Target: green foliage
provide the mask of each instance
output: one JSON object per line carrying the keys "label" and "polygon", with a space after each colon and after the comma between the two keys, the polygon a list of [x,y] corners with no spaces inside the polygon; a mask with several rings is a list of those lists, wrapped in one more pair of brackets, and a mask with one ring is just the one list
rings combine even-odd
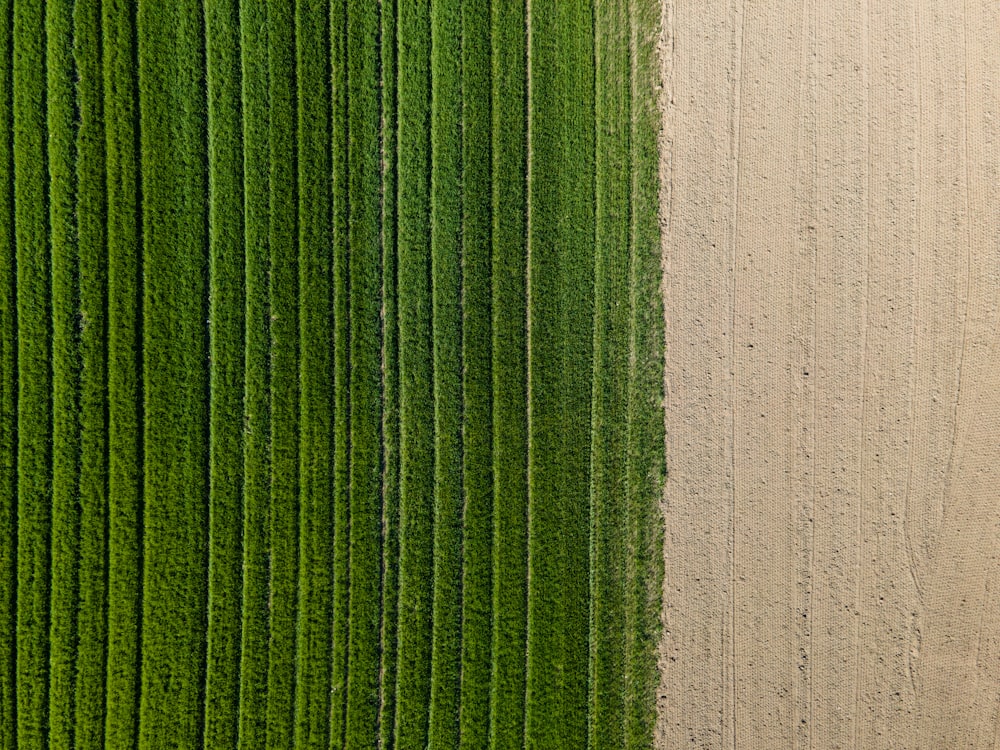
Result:
{"label": "green foliage", "polygon": [[113,748],[134,747],[138,736],[142,626],[143,530],[144,391],[143,386],[142,305],[144,266],[140,204],[139,113],[136,26],[134,7],[123,0],[102,0],[102,23],[107,186],[108,325],[108,385],[109,473],[108,484],[108,610],[106,746]]}
{"label": "green foliage", "polygon": [[205,5],[208,114],[209,273],[209,497],[208,618],[204,747],[230,750],[237,745],[239,718],[239,687],[242,574],[243,437],[244,351],[244,213],[241,110],[238,7],[238,0],[223,0]]}
{"label": "green foliage", "polygon": [[590,645],[590,745],[594,750],[623,748],[625,740],[625,708],[627,679],[625,665],[626,617],[626,588],[628,496],[626,449],[627,439],[628,379],[622,376],[629,368],[630,305],[629,301],[630,263],[630,222],[629,199],[631,184],[630,141],[630,95],[629,24],[625,0],[596,5],[598,26],[606,32],[597,36],[596,163],[596,218],[593,403],[591,469],[591,614],[594,635]]}
{"label": "green foliage", "polygon": [[532,5],[531,24],[530,172],[528,201],[529,313],[529,569],[526,736],[528,748],[586,747],[587,738],[587,693],[579,687],[588,680],[591,390],[594,271],[594,184],[593,23],[589,6],[540,1]]}
{"label": "green foliage", "polygon": [[139,748],[162,747],[168,737],[176,746],[191,747],[202,742],[204,733],[209,521],[210,449],[209,430],[209,248],[206,96],[202,87],[205,70],[205,29],[201,2],[189,0],[165,5],[139,4],[138,22],[139,90],[142,179],[143,299],[144,481],[142,614],[143,618]]}
{"label": "green foliage", "polygon": [[399,2],[398,39],[407,41],[398,45],[397,125],[398,129],[397,220],[400,413],[400,497],[398,651],[396,692],[395,741],[399,750],[424,749],[428,742],[428,709],[431,697],[431,671],[433,599],[434,480],[435,476],[433,388],[430,204],[431,145],[430,140],[431,106],[430,1]]}
{"label": "green foliage", "polygon": [[269,640],[269,552],[271,416],[270,411],[270,331],[271,325],[269,229],[269,131],[268,46],[260,31],[266,30],[267,14],[266,0],[242,0],[239,7],[242,102],[243,212],[245,271],[245,313],[243,421],[242,618],[239,676],[239,746],[242,750],[266,746],[267,691]]}
{"label": "green foliage", "polygon": [[663,526],[659,503],[666,473],[664,445],[664,318],[660,282],[662,275],[659,223],[658,138],[660,119],[658,103],[657,8],[655,3],[629,0],[630,42],[633,56],[631,138],[631,199],[630,350],[628,432],[629,571],[626,630],[627,720],[626,747],[632,750],[650,747],[654,740],[658,646],[660,639],[663,572]]}
{"label": "green foliage", "polygon": [[431,0],[431,264],[433,368],[434,461],[433,634],[429,743],[432,748],[453,748],[459,745],[459,710],[462,632],[461,624],[462,518],[462,435],[463,413],[462,372],[462,148],[461,3],[454,0]]}
{"label": "green foliage", "polygon": [[382,97],[381,116],[380,172],[382,179],[380,240],[381,244],[382,312],[381,372],[383,390],[382,413],[381,541],[382,545],[379,708],[378,715],[378,740],[383,748],[395,747],[396,680],[398,645],[400,487],[400,408],[397,225],[397,87],[396,5],[392,2],[382,4],[380,35],[380,58]]}
{"label": "green foliage", "polygon": [[379,18],[376,3],[350,4],[347,23],[349,168],[348,175],[349,230],[347,235],[349,251],[349,322],[350,534],[338,537],[347,541],[349,561],[348,661],[346,731],[346,748],[370,746],[378,735],[379,657],[379,628],[382,615],[380,584],[382,565],[382,332],[381,221],[381,184],[379,140],[381,121],[378,60]]}
{"label": "green foliage", "polygon": [[658,498],[663,477],[662,332],[657,204],[655,4],[644,0],[588,4],[470,0],[138,2],[122,0],[0,0],[0,211],[6,218],[0,248],[0,747],[159,748],[641,748],[652,743],[662,569]]}
{"label": "green foliage", "polygon": [[27,0],[15,0],[13,11],[13,123],[17,314],[17,552],[17,608],[16,639],[17,747],[29,750],[43,747],[48,733],[52,458],[51,439],[52,417],[52,274],[49,234],[49,188],[46,109],[45,19],[40,4]]}
{"label": "green foliage", "polygon": [[79,312],[74,311],[72,321],[79,326],[80,352],[79,426],[80,432],[78,604],[73,742],[81,750],[104,748],[105,687],[108,631],[106,614],[108,535],[107,488],[108,484],[107,311],[108,303],[106,237],[105,135],[101,43],[101,4],[93,0],[75,3],[73,48],[78,74],[78,116],[76,176],[77,196]]}
{"label": "green foliage", "polygon": [[48,125],[49,169],[49,223],[51,235],[52,351],[52,410],[51,583],[49,648],[49,742],[56,746],[71,747],[74,741],[77,590],[77,573],[79,562],[80,391],[79,280],[76,204],[76,101],[72,2],[63,1],[46,3],[46,110]]}
{"label": "green foliage", "polygon": [[17,460],[18,387],[17,342],[17,288],[15,230],[13,69],[13,8],[11,0],[1,0],[0,5],[0,128],[3,133],[0,144],[0,230],[0,747],[14,747],[16,742],[17,620],[17,513],[18,505]]}
{"label": "green foliage", "polygon": [[331,6],[331,62],[333,85],[332,119],[333,205],[332,239],[333,267],[333,304],[334,324],[331,338],[334,352],[334,411],[337,416],[334,432],[333,464],[334,470],[333,510],[334,578],[331,707],[331,749],[347,748],[346,739],[350,588],[350,456],[351,434],[350,411],[350,300],[349,204],[350,143],[348,101],[349,70],[348,65],[348,2]]}
{"label": "green foliage", "polygon": [[299,576],[296,665],[296,747],[326,747],[329,743],[330,688],[329,681],[332,579],[330,529],[333,518],[330,497],[334,486],[330,458],[333,436],[333,358],[328,335],[333,321],[331,311],[330,195],[328,45],[329,26],[325,2],[300,2],[296,9],[296,36],[298,112],[298,249],[299,253],[300,405]]}
{"label": "green foliage", "polygon": [[488,0],[465,0],[462,4],[462,237],[461,271],[463,404],[462,425],[463,487],[461,585],[461,642],[460,747],[470,749],[488,747],[491,663],[493,492],[492,460],[491,181],[491,11]]}
{"label": "green foliage", "polygon": [[270,183],[268,245],[270,252],[270,456],[271,478],[270,519],[269,666],[267,686],[266,743],[268,750],[292,748],[294,736],[299,543],[298,539],[299,453],[299,359],[298,182],[296,168],[297,98],[296,94],[294,14],[286,2],[269,2],[267,10],[267,36],[269,68],[269,165]]}
{"label": "green foliage", "polygon": [[527,330],[526,174],[527,162],[527,62],[526,5],[494,0],[492,6],[492,247],[493,531],[493,605],[492,672],[490,702],[490,743],[498,749],[511,750],[524,747],[527,628],[528,499],[527,466],[528,445]]}

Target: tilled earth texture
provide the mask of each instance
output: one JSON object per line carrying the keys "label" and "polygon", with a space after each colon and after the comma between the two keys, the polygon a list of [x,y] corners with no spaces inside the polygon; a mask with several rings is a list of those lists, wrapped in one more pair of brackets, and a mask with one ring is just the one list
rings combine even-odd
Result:
{"label": "tilled earth texture", "polygon": [[934,750],[996,747],[1000,729],[1000,194],[1000,5],[986,0],[781,0],[750,2],[673,0],[663,7],[662,200],[666,340],[667,462],[664,611],[657,741],[665,748],[888,748]]}

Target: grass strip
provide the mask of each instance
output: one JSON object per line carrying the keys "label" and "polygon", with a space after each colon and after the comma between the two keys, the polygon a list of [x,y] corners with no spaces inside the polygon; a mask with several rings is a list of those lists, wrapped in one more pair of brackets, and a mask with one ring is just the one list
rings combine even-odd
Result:
{"label": "grass strip", "polygon": [[627,401],[629,357],[629,300],[631,168],[629,161],[630,91],[629,25],[626,2],[622,0],[596,4],[596,199],[594,343],[591,473],[591,623],[589,721],[589,745],[592,749],[623,748],[625,740],[625,673],[627,528]]}
{"label": "grass strip", "polygon": [[269,242],[269,131],[267,11],[265,0],[240,0],[243,169],[245,288],[244,368],[243,513],[242,624],[239,706],[239,748],[264,748],[266,740],[269,613],[270,404],[269,341],[270,337]]}
{"label": "grass strip", "polygon": [[431,697],[431,641],[433,614],[433,583],[428,573],[433,569],[434,481],[434,405],[431,311],[430,175],[431,171],[430,0],[399,3],[398,112],[398,281],[401,481],[400,485],[399,640],[395,727],[395,745],[399,750],[424,749],[428,742],[428,707]]}
{"label": "grass strip", "polygon": [[462,545],[462,245],[462,56],[461,3],[457,0],[431,0],[431,152],[431,243],[435,446],[434,477],[433,639],[429,742],[432,747],[458,747],[459,739],[461,659]]}
{"label": "grass strip", "polygon": [[334,318],[333,337],[334,359],[334,513],[333,526],[334,560],[333,639],[331,674],[331,748],[346,748],[347,693],[349,645],[350,565],[349,535],[350,523],[350,385],[351,381],[350,350],[349,171],[350,167],[349,134],[348,1],[341,0],[331,6],[331,70],[333,82],[331,163],[333,191],[333,296]]}
{"label": "grass strip", "polygon": [[241,113],[239,0],[220,0],[205,5],[206,52],[208,100],[209,259],[210,441],[208,632],[205,695],[205,748],[233,749],[237,745],[239,719],[239,670],[240,666],[242,545],[244,342],[244,271],[243,168]]}
{"label": "grass strip", "polygon": [[589,594],[589,484],[592,329],[580,322],[593,320],[594,175],[593,24],[590,6],[541,2],[532,5],[529,217],[530,439],[529,623],[526,740],[528,747],[587,746],[587,694],[579,688],[588,680]]}
{"label": "grass strip", "polygon": [[16,746],[24,750],[46,747],[48,738],[50,560],[52,467],[51,435],[52,419],[52,341],[51,258],[49,223],[45,9],[43,3],[15,0],[13,16],[13,111],[15,230],[17,277],[18,412],[17,607],[17,733]]}
{"label": "grass strip", "polygon": [[0,132],[4,133],[0,141],[0,224],[4,227],[0,233],[0,747],[15,747],[16,738],[17,568],[17,452],[18,448],[17,429],[18,416],[17,397],[17,311],[14,164],[13,49],[13,0],[0,0]]}
{"label": "grass strip", "polygon": [[381,748],[395,747],[394,720],[396,708],[396,684],[398,644],[400,485],[400,410],[397,229],[397,9],[395,0],[388,0],[381,5],[380,24],[381,118],[381,211],[382,315],[383,319],[382,360],[383,415],[382,424],[382,548],[383,554],[381,588],[380,671],[379,740]]}
{"label": "grass strip", "polygon": [[528,514],[527,458],[528,454],[527,387],[527,249],[526,245],[527,91],[527,16],[525,2],[492,1],[492,347],[493,427],[493,616],[490,745],[500,750],[515,750],[524,747],[527,636]]}
{"label": "grass strip", "polygon": [[489,723],[491,656],[493,496],[492,456],[491,277],[491,8],[488,0],[463,0],[462,5],[462,294],[463,425],[462,430],[463,482],[462,639],[460,748],[481,748],[489,746]]}
{"label": "grass strip", "polygon": [[270,629],[266,747],[270,750],[293,747],[295,706],[298,554],[299,436],[299,351],[297,217],[298,213],[296,145],[297,117],[294,10],[287,3],[269,2],[268,9],[270,193],[268,242],[270,253],[271,349],[270,360],[271,394]]}
{"label": "grass strip", "polygon": [[529,345],[528,362],[530,388],[528,392],[529,431],[528,456],[529,487],[528,622],[525,746],[531,748],[559,747],[565,719],[561,697],[561,677],[563,669],[563,617],[555,615],[563,594],[564,554],[561,500],[563,434],[561,305],[560,238],[561,94],[560,28],[555,0],[534,0],[531,5],[529,64],[528,295]]}
{"label": "grass strip", "polygon": [[349,6],[347,23],[349,165],[348,186],[350,217],[348,236],[350,275],[349,355],[351,367],[350,390],[350,438],[349,631],[346,731],[347,747],[369,747],[377,745],[378,726],[380,594],[382,555],[381,486],[382,396],[381,347],[382,329],[380,207],[380,151],[379,4],[363,3]]}
{"label": "grass strip", "polygon": [[330,138],[330,65],[328,4],[314,0],[297,3],[296,20],[298,103],[298,195],[300,371],[300,522],[299,612],[297,659],[295,747],[323,747],[329,746],[331,627],[333,580],[330,529],[333,519],[332,506],[333,478],[330,457],[333,440],[333,354],[328,335],[332,325],[331,189]]}
{"label": "grass strip", "polygon": [[107,313],[108,303],[106,229],[107,214],[105,142],[100,0],[80,0],[74,4],[74,53],[78,75],[77,89],[79,113],[76,172],[78,189],[77,212],[79,260],[79,321],[81,356],[80,389],[79,577],[75,687],[74,746],[83,750],[104,748],[107,639],[108,472]]}
{"label": "grass strip", "polygon": [[660,121],[657,103],[659,6],[650,0],[629,0],[633,73],[631,83],[632,107],[631,158],[632,164],[631,285],[631,317],[628,426],[629,554],[631,562],[626,672],[628,689],[626,748],[644,748],[652,745],[656,720],[657,652],[661,631],[660,619],[663,575],[663,527],[659,504],[666,473],[664,448],[663,311],[660,287],[662,274],[659,222],[658,136]]}
{"label": "grass strip", "polygon": [[167,736],[179,747],[192,747],[204,740],[204,686],[206,662],[209,454],[207,288],[208,246],[206,124],[204,17],[200,1],[188,0],[167,6],[139,4],[138,26],[141,133],[143,180],[145,468],[142,689],[140,709],[140,748],[159,747]]}
{"label": "grass strip", "polygon": [[589,520],[591,400],[593,337],[589,322],[593,320],[595,209],[594,19],[591,5],[560,4],[558,24],[561,36],[560,72],[563,110],[561,116],[560,215],[559,219],[562,364],[561,490],[563,558],[561,605],[550,617],[561,617],[563,650],[560,692],[565,724],[559,729],[561,743],[583,748],[587,740],[587,694],[579,687],[587,683],[589,663]]}
{"label": "grass strip", "polygon": [[142,327],[143,267],[141,217],[141,180],[139,168],[138,52],[136,44],[136,18],[133,4],[124,0],[104,0],[101,5],[104,79],[104,109],[106,128],[108,307],[108,419],[109,439],[108,518],[108,609],[106,745],[113,748],[135,747],[138,730],[140,694],[140,650],[142,626],[143,529],[143,500],[142,469],[144,461],[143,425],[144,421]]}
{"label": "grass strip", "polygon": [[77,74],[73,57],[73,4],[71,0],[52,0],[45,4],[46,20],[47,127],[49,150],[49,222],[51,235],[52,353],[52,397],[51,596],[49,606],[49,742],[56,747],[74,746],[76,632],[80,525],[79,510],[80,442],[79,401],[80,395],[79,278],[76,215],[76,140],[77,106],[75,81]]}

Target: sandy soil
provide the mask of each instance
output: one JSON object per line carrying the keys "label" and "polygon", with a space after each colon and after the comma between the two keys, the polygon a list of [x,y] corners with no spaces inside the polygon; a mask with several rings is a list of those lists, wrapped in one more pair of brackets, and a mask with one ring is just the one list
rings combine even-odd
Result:
{"label": "sandy soil", "polygon": [[658,733],[661,748],[993,748],[1000,739],[1000,67],[1000,7],[995,0],[701,0],[668,0],[664,10],[663,202],[666,324],[667,447],[665,620]]}

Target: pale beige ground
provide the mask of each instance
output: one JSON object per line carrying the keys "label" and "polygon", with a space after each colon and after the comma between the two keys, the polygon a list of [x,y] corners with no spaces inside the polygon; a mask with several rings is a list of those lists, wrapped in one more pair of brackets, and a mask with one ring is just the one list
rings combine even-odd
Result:
{"label": "pale beige ground", "polygon": [[667,345],[667,449],[665,622],[658,734],[661,748],[874,748],[948,749],[1000,747],[1000,89],[1000,2],[987,0],[669,0],[664,12],[663,208]]}

